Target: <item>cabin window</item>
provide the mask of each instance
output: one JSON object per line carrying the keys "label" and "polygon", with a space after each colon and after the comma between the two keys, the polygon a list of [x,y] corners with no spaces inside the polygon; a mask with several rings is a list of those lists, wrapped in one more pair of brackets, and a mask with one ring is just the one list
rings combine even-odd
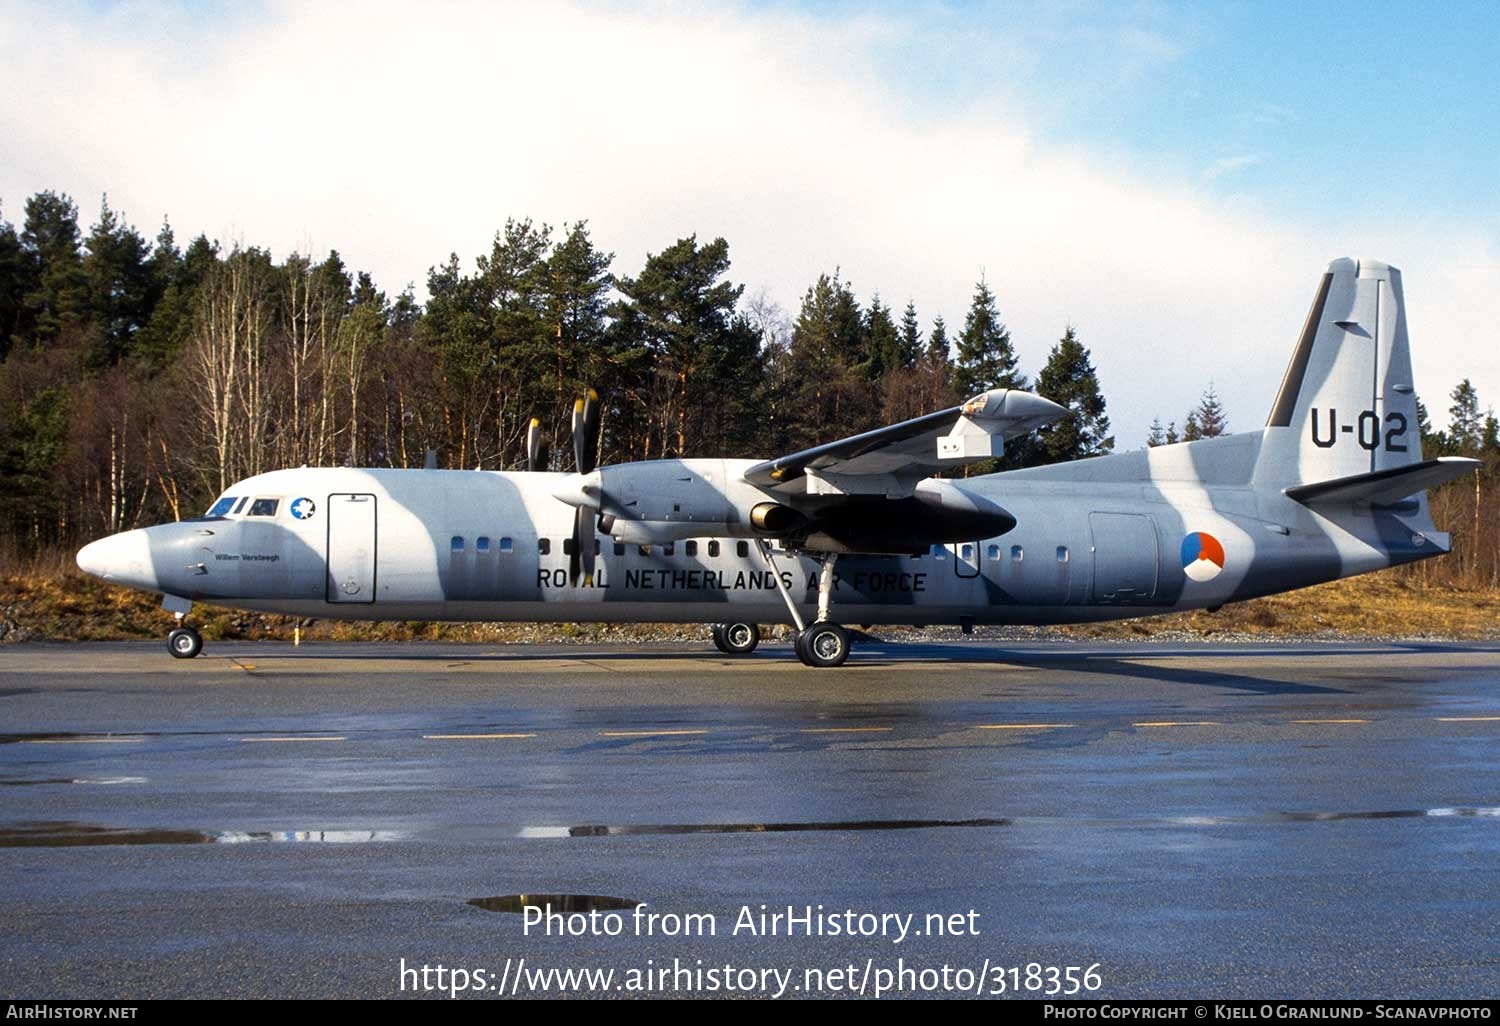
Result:
{"label": "cabin window", "polygon": [[499,548],[502,553],[511,553],[513,550],[513,540],[509,537],[501,537],[499,544]]}
{"label": "cabin window", "polygon": [[716,540],[712,540],[708,542],[708,555],[711,557],[718,557],[720,554],[720,543]]}
{"label": "cabin window", "polygon": [[476,539],[476,552],[482,554],[488,553],[490,549],[490,538],[482,536]]}
{"label": "cabin window", "polygon": [[749,545],[747,541],[741,540],[736,543],[737,555],[742,558],[748,557],[749,553]]}
{"label": "cabin window", "polygon": [[638,545],[638,554],[643,557],[650,557],[652,549],[650,544]]}
{"label": "cabin window", "polygon": [[1056,556],[1059,563],[1067,563],[1069,560],[1069,549],[1065,546],[1058,546],[1056,550]]}
{"label": "cabin window", "polygon": [[1024,554],[1023,547],[1019,545],[1013,545],[1011,548],[1011,558],[1013,562],[1021,562],[1024,558]]}
{"label": "cabin window", "polygon": [[538,553],[541,555],[546,555],[550,554],[550,539],[544,537],[538,539]]}
{"label": "cabin window", "polygon": [[279,499],[271,498],[256,498],[249,508],[248,516],[274,516],[279,506]]}
{"label": "cabin window", "polygon": [[572,537],[563,539],[562,548],[563,554],[568,555],[573,555],[576,550],[576,542]]}
{"label": "cabin window", "polygon": [[593,542],[594,554],[597,556],[601,554],[602,549],[602,545],[599,539],[596,537]]}
{"label": "cabin window", "polygon": [[988,548],[987,555],[990,560],[998,560],[1000,555],[999,545],[990,545]]}
{"label": "cabin window", "polygon": [[931,553],[937,560],[944,560],[946,557],[946,550],[945,546],[938,544],[931,545]]}
{"label": "cabin window", "polygon": [[662,550],[663,555],[669,557],[675,555],[675,543],[673,542],[663,543]]}
{"label": "cabin window", "polygon": [[450,544],[452,553],[462,553],[465,548],[465,542],[463,537],[459,536],[452,536]]}
{"label": "cabin window", "polygon": [[687,557],[696,557],[697,554],[698,544],[695,540],[689,540],[684,543],[684,552]]}
{"label": "cabin window", "polygon": [[624,556],[626,552],[626,545],[621,542],[615,542],[613,545],[613,554],[618,557],[620,556]]}
{"label": "cabin window", "polygon": [[966,543],[961,546],[961,557],[966,560],[970,560],[974,558],[974,545]]}
{"label": "cabin window", "polygon": [[232,496],[225,496],[216,501],[207,513],[208,517],[216,517],[223,516],[230,513],[237,499]]}

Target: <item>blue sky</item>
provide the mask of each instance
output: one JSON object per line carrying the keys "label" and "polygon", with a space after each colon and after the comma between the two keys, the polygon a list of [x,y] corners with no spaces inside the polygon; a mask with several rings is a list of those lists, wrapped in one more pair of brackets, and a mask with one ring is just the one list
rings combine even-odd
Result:
{"label": "blue sky", "polygon": [[209,7],[147,1],[66,5],[0,0],[0,212],[15,221],[25,196],[45,187],[71,192],[91,220],[101,194],[149,233],[167,213],[180,231],[268,245],[278,255],[334,248],[394,292],[454,251],[472,259],[510,215],[558,224],[584,217],[622,274],[687,233],[729,239],[734,276],[791,316],[816,274],[838,268],[859,294],[959,324],[978,276],[993,284],[1026,371],[1034,375],[1069,322],[1093,351],[1122,447],[1140,445],[1152,416],[1179,420],[1212,378],[1237,430],[1260,425],[1323,265],[1341,255],[1378,257],[1404,269],[1418,389],[1440,420],[1457,378],[1472,376],[1485,402],[1500,402],[1500,104],[1500,6],[1479,4],[1066,3],[1044,4],[723,4],[368,2]]}

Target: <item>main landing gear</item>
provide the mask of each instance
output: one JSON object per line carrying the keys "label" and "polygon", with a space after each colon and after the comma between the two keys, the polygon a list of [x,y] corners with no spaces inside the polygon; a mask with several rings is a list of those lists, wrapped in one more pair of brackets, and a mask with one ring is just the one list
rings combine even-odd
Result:
{"label": "main landing gear", "polygon": [[851,647],[851,640],[848,630],[830,619],[834,567],[837,555],[833,553],[821,554],[818,581],[818,600],[817,617],[812,625],[806,625],[775,565],[768,544],[763,540],[759,542],[763,558],[772,569],[772,573],[797,629],[794,639],[794,648],[800,660],[806,665],[814,667],[838,667],[847,660]]}
{"label": "main landing gear", "polygon": [[167,649],[174,658],[189,659],[196,657],[203,649],[203,638],[197,630],[185,624],[185,618],[191,607],[190,601],[172,596],[164,596],[163,607],[174,613],[176,626],[167,637]]}
{"label": "main landing gear", "polygon": [[745,623],[718,623],[711,625],[711,632],[714,643],[718,650],[727,655],[747,655],[756,649],[759,639],[759,628],[757,624]]}

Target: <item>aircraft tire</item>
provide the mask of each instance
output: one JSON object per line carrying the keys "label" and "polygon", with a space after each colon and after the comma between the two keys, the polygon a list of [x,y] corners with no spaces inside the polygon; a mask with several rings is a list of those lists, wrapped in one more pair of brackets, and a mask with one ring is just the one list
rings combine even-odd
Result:
{"label": "aircraft tire", "polygon": [[798,636],[798,653],[804,663],[813,667],[837,667],[845,662],[850,652],[851,640],[846,629],[835,622],[814,623]]}
{"label": "aircraft tire", "polygon": [[724,624],[715,623],[710,625],[711,637],[714,645],[719,652],[726,654],[732,654],[725,641],[724,634]]}
{"label": "aircraft tire", "polygon": [[715,625],[716,641],[721,651],[731,655],[748,655],[757,648],[759,640],[759,628],[757,624],[743,623],[728,623]]}
{"label": "aircraft tire", "polygon": [[168,650],[173,657],[181,659],[190,659],[195,657],[201,652],[203,645],[202,635],[192,627],[180,627],[170,632],[167,639]]}

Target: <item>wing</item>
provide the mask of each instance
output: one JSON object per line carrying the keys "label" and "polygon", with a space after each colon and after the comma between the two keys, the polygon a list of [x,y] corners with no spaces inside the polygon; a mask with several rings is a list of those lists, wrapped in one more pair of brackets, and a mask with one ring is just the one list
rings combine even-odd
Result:
{"label": "wing", "polygon": [[911,497],[918,482],[941,470],[1001,456],[1004,440],[1025,434],[1056,420],[1068,412],[1066,408],[1033,393],[1017,390],[997,389],[980,394],[961,405],[814,447],[752,466],[743,473],[746,482],[787,495],[882,495],[889,498]]}

